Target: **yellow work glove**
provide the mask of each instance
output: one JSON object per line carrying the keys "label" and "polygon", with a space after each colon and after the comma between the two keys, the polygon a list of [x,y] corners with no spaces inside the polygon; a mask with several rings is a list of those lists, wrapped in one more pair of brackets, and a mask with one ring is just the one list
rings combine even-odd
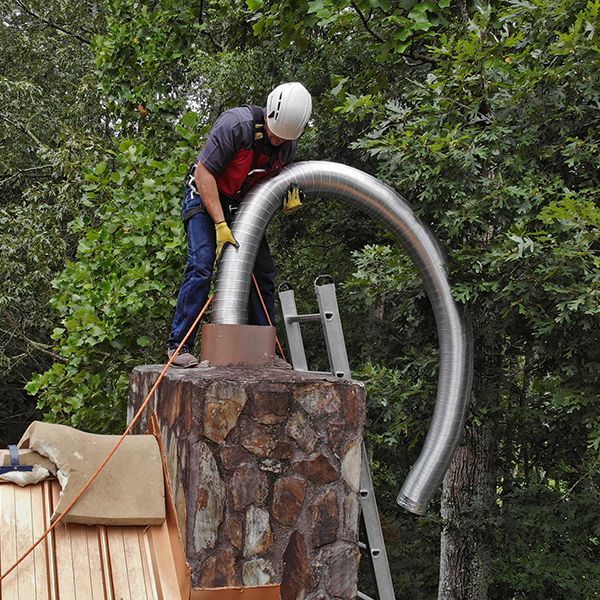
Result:
{"label": "yellow work glove", "polygon": [[287,216],[291,215],[294,212],[301,207],[304,196],[303,192],[301,192],[297,183],[292,183],[288,188],[283,200],[282,208],[282,212]]}
{"label": "yellow work glove", "polygon": [[229,227],[225,221],[223,221],[215,224],[216,234],[216,260],[217,262],[220,258],[223,250],[226,244],[230,243],[237,248],[239,248],[239,244],[234,237]]}

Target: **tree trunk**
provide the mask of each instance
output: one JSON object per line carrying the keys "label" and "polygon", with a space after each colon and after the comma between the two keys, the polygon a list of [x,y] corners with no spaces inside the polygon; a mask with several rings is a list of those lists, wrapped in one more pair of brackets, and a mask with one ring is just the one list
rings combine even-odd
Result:
{"label": "tree trunk", "polygon": [[486,600],[489,581],[491,556],[490,545],[491,537],[488,525],[488,518],[494,506],[495,492],[495,468],[496,440],[490,425],[467,425],[444,480],[441,507],[443,526],[441,541],[440,571],[438,600]]}

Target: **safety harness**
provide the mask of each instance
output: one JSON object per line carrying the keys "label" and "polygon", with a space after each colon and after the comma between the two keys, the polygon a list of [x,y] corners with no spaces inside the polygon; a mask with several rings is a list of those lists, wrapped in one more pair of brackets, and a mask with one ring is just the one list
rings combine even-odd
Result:
{"label": "safety harness", "polygon": [[[262,108],[254,105],[246,105],[251,111],[253,116],[254,125],[253,159],[251,168],[242,186],[235,196],[232,200],[240,200],[247,192],[251,186],[254,174],[267,172],[271,169],[273,161],[279,156],[279,148],[275,149],[269,144],[265,144],[264,113]],[[268,155],[268,161],[262,168],[258,168],[259,159],[264,155]]]}
{"label": "safety harness", "polygon": [[[273,170],[273,165],[279,157],[281,148],[272,146],[265,142],[265,136],[264,113],[263,108],[253,105],[243,105],[252,112],[254,126],[253,155],[251,168],[239,190],[232,196],[227,196],[221,192],[219,193],[227,221],[239,207],[239,203],[253,185],[258,174],[267,173]],[[195,181],[195,171],[198,163],[193,163],[186,175],[186,184],[194,194],[198,194]],[[186,221],[194,215],[207,212],[203,204],[202,204],[187,211],[184,217]],[[268,162],[259,168],[260,158],[268,155]]]}

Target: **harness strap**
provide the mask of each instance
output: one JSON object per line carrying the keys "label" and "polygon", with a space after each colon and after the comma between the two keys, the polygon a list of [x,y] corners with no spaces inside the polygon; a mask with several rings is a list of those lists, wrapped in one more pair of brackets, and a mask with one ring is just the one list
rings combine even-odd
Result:
{"label": "harness strap", "polygon": [[[270,169],[275,158],[279,157],[280,150],[278,147],[274,152],[270,145],[268,147],[270,152],[266,153],[265,135],[264,110],[260,107],[255,105],[245,105],[251,112],[253,117],[254,125],[253,159],[251,168],[237,195],[241,199],[248,191],[252,176],[257,172],[264,172]],[[267,153],[269,158],[266,164],[260,169],[258,169],[259,158]]]}
{"label": "harness strap", "polygon": [[[236,211],[239,209],[239,203],[234,199],[232,199],[220,194],[220,201],[226,222],[230,225]],[[188,210],[183,217],[184,224],[185,223],[194,216],[198,214],[203,214],[207,213],[206,207],[202,204],[195,206]]]}

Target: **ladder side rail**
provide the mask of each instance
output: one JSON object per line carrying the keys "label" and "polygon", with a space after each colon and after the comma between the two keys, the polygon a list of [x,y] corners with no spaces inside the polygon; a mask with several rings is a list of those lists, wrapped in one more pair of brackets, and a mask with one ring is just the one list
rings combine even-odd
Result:
{"label": "ladder side rail", "polygon": [[361,480],[359,493],[363,518],[367,535],[368,548],[375,576],[378,593],[380,600],[395,600],[395,594],[384,540],[369,466],[369,459],[363,442],[362,449]]}
{"label": "ladder side rail", "polygon": [[330,284],[316,285],[315,287],[328,356],[332,372],[336,377],[350,379],[351,375],[342,326],[336,295],[335,284],[329,283]]}
{"label": "ladder side rail", "polygon": [[293,289],[279,291],[280,304],[283,315],[283,319],[291,361],[294,369],[300,371],[308,371],[308,368],[300,324],[297,320],[298,316],[294,291]]}

